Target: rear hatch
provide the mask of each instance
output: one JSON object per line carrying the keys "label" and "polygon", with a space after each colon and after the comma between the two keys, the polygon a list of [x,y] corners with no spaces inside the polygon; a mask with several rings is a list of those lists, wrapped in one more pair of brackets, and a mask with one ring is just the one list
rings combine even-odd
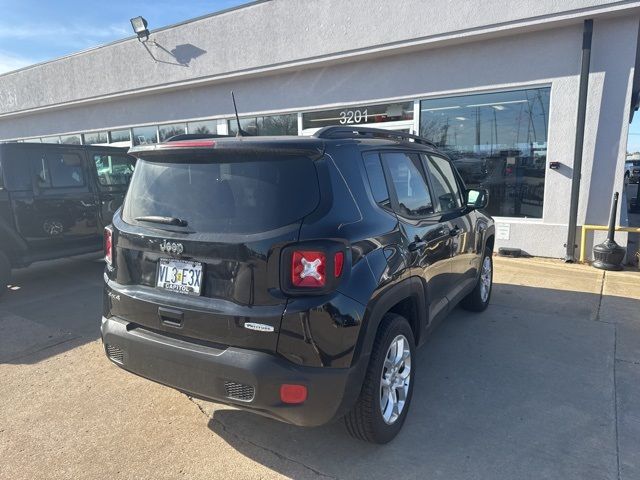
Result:
{"label": "rear hatch", "polygon": [[314,140],[219,139],[215,141],[179,142],[131,150],[139,159],[121,212],[113,218],[113,265],[107,271],[109,288],[105,297],[107,312],[141,327],[184,338],[224,346],[235,346],[275,352],[281,318],[286,305],[286,297],[279,289],[280,251],[284,245],[297,241],[302,220],[317,208],[320,201],[320,192],[314,160],[322,155],[321,144]]}

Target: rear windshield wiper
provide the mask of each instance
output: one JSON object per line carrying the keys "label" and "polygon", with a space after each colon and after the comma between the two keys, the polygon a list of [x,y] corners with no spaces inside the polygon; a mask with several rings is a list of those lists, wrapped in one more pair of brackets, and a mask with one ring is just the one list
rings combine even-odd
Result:
{"label": "rear windshield wiper", "polygon": [[179,218],[166,216],[141,216],[134,219],[137,221],[141,221],[160,224],[167,225],[182,227],[188,227],[188,221]]}

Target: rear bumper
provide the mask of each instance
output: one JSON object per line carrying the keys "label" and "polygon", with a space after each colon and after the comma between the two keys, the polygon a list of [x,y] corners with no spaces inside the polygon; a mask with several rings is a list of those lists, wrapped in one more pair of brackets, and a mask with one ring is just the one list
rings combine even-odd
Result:
{"label": "rear bumper", "polygon": [[[217,348],[163,335],[143,328],[132,328],[133,324],[115,317],[107,318],[103,318],[101,328],[103,342],[109,358],[119,366],[133,373],[198,397],[230,404],[300,426],[317,426],[328,422],[346,413],[356,400],[360,390],[367,362],[364,358],[353,367],[346,369],[299,366],[272,354],[237,348]],[[285,383],[305,385],[308,390],[307,400],[301,405],[287,405],[280,401],[280,386]]]}

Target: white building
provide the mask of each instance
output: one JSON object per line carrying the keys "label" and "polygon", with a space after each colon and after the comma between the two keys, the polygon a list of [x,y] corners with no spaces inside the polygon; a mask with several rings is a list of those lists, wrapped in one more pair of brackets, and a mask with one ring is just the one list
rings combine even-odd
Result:
{"label": "white building", "polygon": [[577,128],[585,20],[593,20],[581,176],[576,224],[606,224],[613,192],[622,190],[628,125],[640,92],[640,80],[634,71],[638,60],[640,1],[568,0],[504,1],[494,0],[315,0],[272,0],[260,1],[151,32],[149,40],[141,43],[134,37],[0,76],[0,140],[134,144],[161,140],[181,131],[233,132],[230,90],[234,89],[245,129],[260,134],[307,134],[324,125],[339,123],[359,124],[417,132],[433,140],[448,152],[469,184],[483,186],[491,191],[490,211],[499,225],[497,246],[516,247],[536,256],[565,257]]}

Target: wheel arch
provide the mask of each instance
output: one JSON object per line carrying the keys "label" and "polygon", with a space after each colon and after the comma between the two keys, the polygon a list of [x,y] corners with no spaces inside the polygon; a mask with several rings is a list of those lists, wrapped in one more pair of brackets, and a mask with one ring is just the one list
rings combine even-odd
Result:
{"label": "wheel arch", "polygon": [[406,318],[414,334],[416,345],[420,343],[426,328],[428,312],[427,303],[427,295],[424,284],[420,278],[413,276],[401,281],[377,293],[367,306],[362,329],[360,335],[359,347],[354,356],[354,362],[370,355],[379,327],[386,313],[395,313]]}

